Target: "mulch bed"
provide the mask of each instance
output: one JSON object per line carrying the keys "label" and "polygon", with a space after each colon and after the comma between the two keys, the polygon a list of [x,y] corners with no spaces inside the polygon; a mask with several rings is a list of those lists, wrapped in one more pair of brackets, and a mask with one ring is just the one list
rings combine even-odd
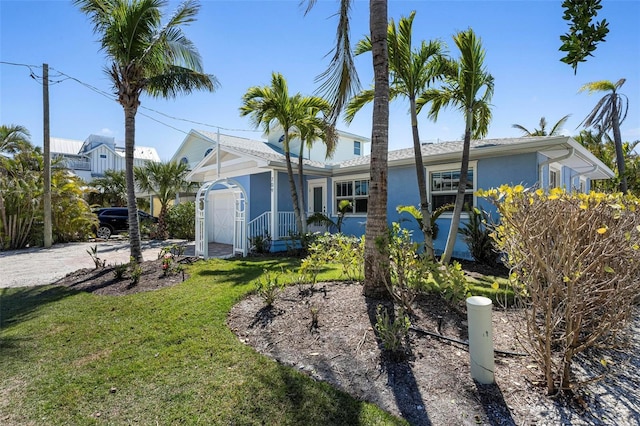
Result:
{"label": "mulch bed", "polygon": [[[188,278],[188,274],[183,271],[165,274],[162,269],[162,259],[140,262],[141,274],[138,283],[133,285],[129,269],[121,279],[115,277],[115,265],[108,265],[102,268],[92,269],[81,269],[71,273],[59,280],[55,284],[71,288],[77,290],[102,295],[118,296],[156,290],[177,284]],[[194,262],[195,258],[187,257],[180,257],[178,262],[182,264]]]}
{"label": "mulch bed", "polygon": [[[325,381],[359,399],[372,402],[416,425],[530,425],[572,424],[577,425],[640,425],[640,381],[636,373],[640,367],[640,320],[633,321],[627,348],[618,351],[592,352],[582,358],[576,369],[577,374],[588,378],[602,371],[599,361],[605,355],[611,365],[608,378],[579,391],[574,398],[548,397],[532,359],[528,356],[495,355],[495,385],[482,385],[471,380],[468,347],[452,340],[466,341],[466,312],[450,306],[438,296],[424,296],[416,300],[408,351],[400,359],[387,356],[374,336],[375,311],[379,301],[363,298],[361,284],[327,282],[314,285],[291,286],[284,289],[269,309],[257,295],[251,295],[234,306],[228,318],[228,324],[242,342],[262,353],[315,379]],[[112,266],[94,270],[84,269],[68,275],[55,284],[103,295],[115,296],[159,289],[182,282],[182,274],[164,276],[160,260],[141,262],[142,273],[138,285],[131,285],[128,275],[122,280],[115,280]],[[519,311],[494,308],[492,320],[495,349],[523,353],[516,332],[522,325]],[[471,275],[477,273],[500,275],[500,271],[477,270],[477,265],[467,263],[462,266]],[[432,334],[440,334],[453,340],[440,339]],[[312,322],[317,310],[317,326]]]}

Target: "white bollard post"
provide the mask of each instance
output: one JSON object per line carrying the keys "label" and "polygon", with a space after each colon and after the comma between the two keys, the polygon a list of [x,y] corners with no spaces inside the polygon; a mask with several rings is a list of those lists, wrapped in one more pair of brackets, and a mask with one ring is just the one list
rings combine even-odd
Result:
{"label": "white bollard post", "polygon": [[488,298],[481,296],[474,296],[466,299],[468,323],[469,349],[472,378],[482,384],[490,384],[494,383],[494,354],[492,324],[492,301]]}

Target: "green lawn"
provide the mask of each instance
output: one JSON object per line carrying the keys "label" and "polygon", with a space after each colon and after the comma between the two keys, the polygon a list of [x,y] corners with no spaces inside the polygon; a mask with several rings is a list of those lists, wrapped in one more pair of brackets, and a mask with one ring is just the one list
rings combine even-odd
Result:
{"label": "green lawn", "polygon": [[[290,368],[281,366],[239,342],[226,325],[226,316],[233,304],[253,289],[252,281],[266,268],[276,270],[295,268],[298,264],[289,258],[232,261],[216,260],[197,263],[190,268],[191,278],[180,285],[158,291],[119,297],[98,296],[57,287],[0,289],[0,424],[140,424],[309,425],[406,424],[370,404],[358,401],[324,383],[316,382]],[[332,270],[319,279],[329,279],[337,274]]]}

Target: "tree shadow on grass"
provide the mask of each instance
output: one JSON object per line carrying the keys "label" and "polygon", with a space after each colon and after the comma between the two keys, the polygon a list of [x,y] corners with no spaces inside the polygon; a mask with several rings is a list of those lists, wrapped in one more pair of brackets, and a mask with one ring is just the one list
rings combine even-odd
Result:
{"label": "tree shadow on grass", "polygon": [[[276,394],[284,396],[278,400],[278,404],[286,412],[286,416],[292,424],[345,425],[353,425],[364,424],[363,414],[365,410],[365,402],[357,400],[348,394],[324,382],[313,381],[306,375],[291,367],[277,365],[277,375],[274,376],[271,369],[259,373],[260,381]],[[405,424],[402,420],[398,419],[386,418],[383,424]]]}
{"label": "tree shadow on grass", "polygon": [[39,308],[58,301],[64,298],[77,294],[78,291],[64,287],[56,286],[40,286],[36,287],[6,288],[0,289],[0,331],[6,327],[11,326],[34,317]]}
{"label": "tree shadow on grass", "polygon": [[280,273],[283,269],[284,271],[297,269],[300,263],[298,259],[286,258],[275,258],[271,259],[259,258],[248,258],[240,261],[236,260],[231,261],[227,260],[220,260],[220,262],[233,262],[234,264],[230,269],[216,268],[215,263],[209,268],[197,271],[192,275],[214,278],[221,282],[231,283],[235,286],[245,285],[261,276],[265,269]]}

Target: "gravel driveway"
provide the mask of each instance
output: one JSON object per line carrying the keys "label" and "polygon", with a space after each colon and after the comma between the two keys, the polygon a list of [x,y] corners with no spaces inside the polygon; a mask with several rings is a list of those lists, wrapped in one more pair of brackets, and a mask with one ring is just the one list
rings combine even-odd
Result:
{"label": "gravel driveway", "polygon": [[[99,258],[106,260],[106,264],[125,263],[129,261],[130,249],[128,241],[123,239],[112,239],[108,241],[58,244],[53,245],[50,249],[34,248],[0,252],[0,288],[31,286],[50,284],[70,273],[79,269],[96,267],[87,251],[97,245]],[[162,247],[174,244],[187,244],[187,255],[190,249],[193,254],[193,242],[189,246],[185,240],[168,240],[164,241],[142,241],[143,260],[151,260],[156,259]]]}

